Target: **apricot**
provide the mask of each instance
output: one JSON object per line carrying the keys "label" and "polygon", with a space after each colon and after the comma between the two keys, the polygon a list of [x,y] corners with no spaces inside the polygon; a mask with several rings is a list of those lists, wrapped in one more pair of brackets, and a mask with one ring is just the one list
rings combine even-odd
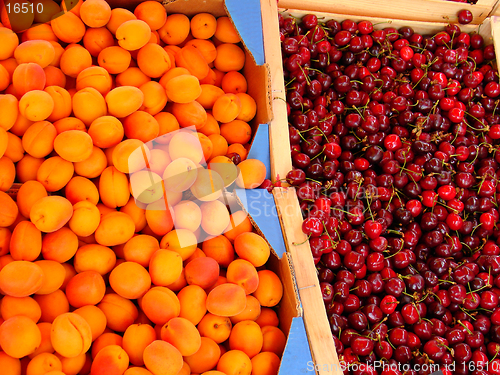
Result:
{"label": "apricot", "polygon": [[102,217],[99,225],[95,233],[96,242],[105,246],[115,246],[127,242],[133,235],[135,231],[135,225],[131,217],[124,213],[120,212],[112,212]]}
{"label": "apricot", "polygon": [[5,60],[13,56],[15,51],[19,44],[19,39],[17,34],[10,29],[6,27],[0,27],[0,43],[2,46],[0,53],[0,60]]}
{"label": "apricot", "polygon": [[144,366],[143,354],[146,347],[156,340],[156,331],[151,325],[147,324],[133,324],[127,328],[123,336],[123,348],[127,353],[129,357],[131,363],[137,366]]}
{"label": "apricot", "polygon": [[123,332],[138,318],[138,311],[133,302],[114,293],[107,293],[98,306],[104,313],[107,319],[107,326],[111,329],[118,332]]}
{"label": "apricot", "polygon": [[241,102],[242,106],[240,113],[237,117],[236,119],[241,121],[248,122],[252,120],[255,116],[256,115],[257,107],[255,100],[249,95],[245,93],[239,93],[235,94],[237,95]]}
{"label": "apricot", "polygon": [[244,351],[232,349],[222,355],[217,365],[217,370],[222,372],[228,375],[234,375],[238,374],[245,375],[249,375],[253,373],[252,363],[250,358]]}
{"label": "apricot", "polygon": [[255,321],[260,315],[261,311],[261,307],[259,301],[254,297],[250,295],[246,296],[247,301],[245,309],[243,312],[230,318],[232,323],[235,324],[245,320],[250,320]]}
{"label": "apricot", "polygon": [[110,47],[114,45],[114,38],[112,33],[105,27],[98,28],[89,28],[87,29],[83,38],[83,43],[84,47],[88,50],[93,57],[98,57],[99,53],[105,48]]}
{"label": "apricot", "polygon": [[230,317],[238,314],[245,310],[246,302],[246,294],[244,289],[238,285],[227,283],[218,286],[211,290],[207,298],[207,308],[209,312],[215,315]]}
{"label": "apricot", "polygon": [[42,254],[45,260],[53,260],[62,263],[67,261],[74,256],[78,249],[78,239],[75,233],[65,227],[63,227],[53,232],[45,234],[42,240]]}
{"label": "apricot", "polygon": [[193,254],[196,249],[197,245],[197,241],[196,237],[193,232],[185,229],[176,229],[167,233],[162,239],[160,243],[160,248],[174,251],[180,254],[183,260],[185,260]]}
{"label": "apricot", "polygon": [[42,375],[51,372],[58,371],[62,371],[62,365],[60,359],[55,355],[51,353],[41,353],[31,359],[27,366],[26,373],[28,375]]}
{"label": "apricot", "polygon": [[58,14],[53,17],[51,21],[51,26],[55,35],[62,41],[66,43],[77,43],[82,39],[85,34],[86,29],[84,24],[78,16],[71,12],[67,12],[63,14]]}
{"label": "apricot", "polygon": [[13,95],[9,94],[0,95],[0,109],[2,113],[2,117],[0,119],[0,127],[4,129],[4,130],[8,130],[12,128],[16,122],[19,114],[19,109],[18,102],[17,98]]}
{"label": "apricot", "polygon": [[102,27],[107,24],[111,17],[111,8],[107,2],[103,0],[90,0],[83,3],[80,8],[80,16],[83,22],[88,26],[94,28]]}
{"label": "apricot", "polygon": [[97,271],[84,271],[77,274],[71,278],[66,286],[66,294],[70,305],[76,308],[88,305],[95,305],[101,301],[105,294],[105,285],[103,277]]}
{"label": "apricot", "polygon": [[44,274],[44,280],[42,285],[36,293],[39,294],[49,294],[54,292],[62,286],[65,279],[66,271],[64,267],[59,263],[55,261],[49,260],[40,260],[35,262],[39,267],[41,267]]}
{"label": "apricot", "polygon": [[98,62],[99,66],[105,69],[111,74],[118,74],[123,72],[130,66],[131,60],[131,56],[130,52],[123,48],[119,46],[110,46],[105,48],[99,53],[98,58]]}
{"label": "apricot", "polygon": [[2,318],[5,320],[17,315],[22,315],[32,319],[36,324],[41,316],[41,309],[39,305],[33,298],[29,297],[13,297],[7,295],[2,298],[1,308],[0,310]]}
{"label": "apricot", "polygon": [[185,15],[181,14],[172,14],[167,17],[166,21],[162,27],[158,29],[158,32],[162,41],[169,45],[178,45],[182,43],[188,36],[190,31],[190,22],[189,18]]}
{"label": "apricot", "polygon": [[[170,80],[179,76],[186,75],[191,75],[189,71],[185,68],[181,67],[173,67],[164,74],[161,78],[159,82],[163,87],[166,87],[166,85]],[[168,51],[167,47],[164,48]]]}
{"label": "apricot", "polygon": [[0,205],[2,208],[0,215],[0,227],[8,227],[14,223],[18,215],[19,210],[18,207],[14,201],[9,195],[2,191],[0,191]]}
{"label": "apricot", "polygon": [[259,301],[262,306],[268,307],[272,307],[278,304],[281,299],[283,295],[283,286],[279,278],[273,271],[267,270],[262,270],[258,272],[259,278],[259,285],[257,289],[253,294]]}
{"label": "apricot", "polygon": [[106,26],[111,33],[115,34],[118,27],[123,23],[129,20],[136,20],[137,18],[132,12],[126,9],[122,8],[115,8],[111,10],[111,17]]}
{"label": "apricot", "polygon": [[91,353],[91,359],[95,358],[95,357],[100,351],[106,347],[111,345],[115,345],[122,346],[123,342],[123,337],[115,333],[109,332],[105,332],[99,337],[95,341],[92,346]]}
{"label": "apricot", "polygon": [[5,156],[0,157],[0,191],[8,191],[12,186],[14,182],[16,175],[16,168],[12,160]]}
{"label": "apricot", "polygon": [[155,202],[150,204],[146,208],[145,212],[145,216],[147,223],[149,227],[153,233],[159,236],[163,236],[170,232],[173,227],[173,223],[172,212],[168,204],[163,200],[159,200]]}
{"label": "apricot", "polygon": [[52,293],[44,295],[35,295],[34,298],[40,306],[42,311],[42,315],[39,321],[43,322],[52,323],[55,318],[61,314],[69,312],[69,303],[65,294],[62,290],[59,289]]}
{"label": "apricot", "polygon": [[[213,42],[209,40],[197,39],[193,39],[184,44],[187,46],[192,46],[199,50],[206,62],[209,64],[213,62],[216,56],[216,48]],[[214,72],[209,68],[209,76]]]}
{"label": "apricot", "polygon": [[231,320],[227,317],[218,316],[210,313],[207,313],[198,324],[198,329],[202,337],[207,337],[219,344],[224,342],[229,338],[232,327]]}
{"label": "apricot", "polygon": [[99,308],[93,305],[87,305],[77,309],[72,312],[79,315],[85,319],[89,325],[91,329],[92,335],[92,341],[94,341],[105,331],[107,322],[106,316],[104,314]]}
{"label": "apricot", "polygon": [[217,281],[219,274],[219,266],[217,262],[213,259],[208,257],[204,257],[200,258],[197,258],[188,263],[185,268],[185,273],[186,281],[191,285],[197,285],[204,289],[210,288]]}
{"label": "apricot", "polygon": [[151,30],[147,23],[141,20],[130,20],[123,23],[117,28],[115,36],[120,46],[125,49],[131,51],[139,49],[147,44],[151,36]]}
{"label": "apricot", "polygon": [[157,44],[149,43],[142,47],[139,51],[137,55],[137,63],[139,68],[148,76],[152,78],[158,78],[162,76],[171,68],[172,64],[170,58],[168,54],[162,47]]}
{"label": "apricot", "polygon": [[37,172],[37,180],[44,186],[47,191],[52,192],[62,189],[71,179],[74,172],[74,168],[72,163],[58,156],[54,156],[45,160],[40,166]]}
{"label": "apricot", "polygon": [[234,119],[226,123],[222,124],[220,128],[221,134],[226,139],[229,144],[237,143],[244,144],[248,143],[251,139],[252,131],[250,127],[246,122],[239,120]]}
{"label": "apricot", "polygon": [[54,150],[65,160],[72,162],[80,162],[85,160],[91,156],[93,144],[91,136],[87,132],[76,130],[68,130],[58,135],[54,141]]}
{"label": "apricot", "polygon": [[231,21],[228,16],[225,16],[217,18],[216,30],[214,35],[217,39],[223,43],[239,43],[241,39],[237,31],[233,25]]}
{"label": "apricot", "polygon": [[93,178],[98,177],[107,166],[107,162],[105,153],[98,147],[94,146],[92,150],[91,156],[87,159],[81,162],[74,163],[75,172],[79,175],[88,178]]}
{"label": "apricot", "polygon": [[[223,192],[224,187],[224,183],[220,175],[216,172],[212,170],[206,169],[200,169],[197,176],[196,180],[190,189],[192,194],[199,200],[203,202],[207,202],[214,201],[220,198]],[[203,215],[202,217],[202,223],[203,221]]]}
{"label": "apricot", "polygon": [[235,153],[236,154],[238,154],[243,161],[247,159],[248,151],[242,144],[238,143],[233,143],[228,147],[226,156],[230,156]]}
{"label": "apricot", "polygon": [[51,96],[47,92],[39,90],[33,90],[24,94],[21,98],[19,102],[19,112],[29,120],[34,121],[42,121],[50,116],[54,108],[54,102]]}
{"label": "apricot", "polygon": [[[5,138],[3,135],[5,134],[5,130],[1,129],[0,132],[0,155],[4,156],[8,158],[13,162],[16,163],[21,160],[24,156],[24,151],[21,138],[18,137],[10,132],[6,133],[7,137],[7,141],[5,143]],[[2,153],[2,149],[5,149],[5,153]]]}
{"label": "apricot", "polygon": [[147,270],[142,266],[134,262],[123,262],[115,267],[110,273],[109,280],[110,285],[117,294],[125,298],[132,299],[136,299],[144,295],[151,285],[151,278]]}
{"label": "apricot", "polygon": [[153,375],[150,371],[142,367],[129,367],[124,373],[123,375]]}
{"label": "apricot", "polygon": [[66,77],[64,73],[57,67],[55,67],[50,65],[43,69],[45,70],[44,71],[46,76],[46,85],[47,87],[52,86],[58,86],[62,88],[66,86]]}
{"label": "apricot", "polygon": [[239,257],[243,259],[247,260],[252,263],[255,267],[259,267],[265,264],[269,258],[270,254],[270,248],[266,240],[257,234],[250,232],[244,232],[237,236],[234,240],[234,244],[235,250]]}
{"label": "apricot", "polygon": [[[235,239],[241,234],[251,232],[253,228],[253,226],[247,214],[242,210],[240,210],[232,214],[230,219],[230,223],[224,232],[224,236],[234,243]],[[255,264],[251,261],[252,264],[257,267],[266,263],[267,259],[265,255],[265,246],[260,250],[264,252],[261,260],[260,258]],[[245,247],[241,240],[239,243],[240,247]],[[247,257],[239,255],[242,258],[248,260]],[[264,241],[265,245],[268,247],[267,242]],[[254,240],[259,241],[259,245],[261,240]],[[247,239],[254,238],[255,237],[251,237]],[[269,250],[268,254],[271,252]],[[259,263],[263,261],[260,265]]]}
{"label": "apricot", "polygon": [[[56,353],[56,356],[60,359],[62,366],[62,370],[65,375],[77,375],[81,371],[85,372],[85,368],[87,360],[90,356],[89,354],[82,354],[76,357],[71,358],[67,358],[60,355],[60,354]],[[86,366],[90,368],[90,362]],[[56,375],[61,375],[60,373]]]}
{"label": "apricot", "polygon": [[161,329],[161,339],[173,345],[180,352],[182,356],[189,356],[195,354],[199,349],[201,345],[201,337],[195,325],[187,319],[180,317],[176,317],[168,321]]}
{"label": "apricot", "polygon": [[[125,244],[123,249],[124,257],[125,261],[132,261],[137,263],[145,267],[149,267],[149,272],[151,276],[153,283],[155,284],[155,277],[152,272],[151,263],[153,254],[159,249],[159,243],[157,239],[152,236],[141,234],[132,238]],[[160,275],[163,276],[168,276],[166,275]]]}
{"label": "apricot", "polygon": [[155,340],[145,348],[143,356],[145,367],[154,375],[177,375],[183,366],[183,359],[182,355],[174,346],[167,342],[160,340]]}
{"label": "apricot", "polygon": [[84,177],[78,176],[74,176],[68,183],[65,188],[65,196],[73,205],[81,201],[88,201],[96,205],[99,200],[99,193],[97,188],[94,183],[90,180]]}
{"label": "apricot", "polygon": [[137,6],[134,11],[134,15],[139,19],[147,23],[151,30],[157,30],[162,27],[165,23],[167,19],[167,13],[163,5],[155,1],[144,1]]}
{"label": "apricot", "polygon": [[126,137],[130,139],[138,139],[145,143],[150,141],[156,138],[159,134],[159,125],[157,120],[150,114],[146,112],[138,110],[125,118],[123,121],[123,125]]}
{"label": "apricot", "polygon": [[259,325],[253,321],[247,320],[238,323],[233,326],[229,339],[229,348],[232,350],[242,350],[248,357],[252,358],[261,351],[263,343],[263,337],[261,329]]}
{"label": "apricot", "polygon": [[47,322],[42,322],[37,324],[37,325],[40,330],[42,339],[40,345],[34,352],[29,355],[29,358],[33,358],[39,354],[44,353],[53,353],[54,351],[50,339],[50,333],[52,324]]}
{"label": "apricot", "polygon": [[0,256],[8,255],[10,248],[11,231],[7,228],[0,228]]}
{"label": "apricot", "polygon": [[180,312],[180,303],[178,297],[169,288],[158,286],[152,288],[144,295],[140,301],[140,305],[143,311],[146,315],[153,323],[163,325],[171,319],[178,316]]}
{"label": "apricot", "polygon": [[65,50],[61,56],[60,61],[60,68],[65,75],[69,77],[76,78],[84,70],[92,66],[92,57],[90,53],[83,47],[77,44],[70,44]]}
{"label": "apricot", "polygon": [[277,327],[268,325],[270,326],[260,327],[263,335],[263,341],[262,352],[272,352],[278,356],[281,357],[285,348],[286,344],[286,337],[284,333]]}
{"label": "apricot", "polygon": [[[165,90],[161,84],[155,81],[149,81],[140,86],[139,89],[144,93],[144,99],[143,104],[140,109],[141,110],[153,115],[159,124],[159,135],[166,133],[161,131],[162,129],[160,121],[156,116],[161,113],[166,113],[162,111],[166,104],[168,99]],[[173,117],[170,113],[169,115]]]}
{"label": "apricot", "polygon": [[122,123],[114,116],[103,116],[94,120],[88,129],[88,133],[92,139],[93,144],[101,148],[107,148],[112,147],[116,145],[122,141],[124,135],[124,131]]}
{"label": "apricot", "polygon": [[236,183],[239,187],[247,189],[252,189],[256,188],[261,185],[264,180],[266,176],[266,167],[260,160],[256,159],[247,159],[238,164],[238,168],[240,169],[240,174],[237,179]]}
{"label": "apricot", "polygon": [[10,77],[9,73],[3,65],[0,65],[0,90],[2,91],[6,90],[9,86],[11,82],[10,81]]}
{"label": "apricot", "polygon": [[189,132],[184,131],[180,131],[173,135],[169,144],[169,148],[168,148],[170,157],[173,161],[180,158],[185,158],[190,159],[193,163],[198,164],[203,161],[203,150],[201,146],[200,142],[196,135]]}
{"label": "apricot", "polygon": [[198,229],[201,223],[201,211],[199,207],[196,203],[189,201],[181,201],[173,208],[174,212],[175,221],[174,221],[176,229],[187,229],[194,233]]}
{"label": "apricot", "polygon": [[73,117],[67,117],[59,120],[55,121],[53,125],[56,128],[57,134],[61,134],[63,132],[71,130],[77,130],[86,132],[88,130],[87,129],[84,123],[80,119]]}
{"label": "apricot", "polygon": [[14,56],[18,64],[27,63],[35,63],[39,65],[43,68],[47,67],[51,63],[55,56],[55,52],[54,48],[51,43],[45,40],[30,40],[22,43],[15,49]]}
{"label": "apricot", "polygon": [[256,268],[249,262],[243,259],[236,259],[227,267],[227,281],[241,286],[245,291],[247,295],[253,293],[257,288],[259,284],[259,279]]}
{"label": "apricot", "polygon": [[80,273],[87,271],[94,271],[103,276],[112,271],[116,263],[116,254],[108,247],[97,244],[87,244],[80,247],[75,253],[73,263],[76,271]]}
{"label": "apricot", "polygon": [[224,91],[220,88],[214,85],[210,84],[201,84],[200,86],[201,92],[199,96],[195,100],[199,102],[205,109],[212,109],[217,99],[225,95]]}
{"label": "apricot", "polygon": [[107,114],[106,102],[100,92],[90,86],[77,91],[73,96],[72,99],[73,112],[75,117],[83,121],[88,127],[96,119]]}
{"label": "apricot", "polygon": [[17,358],[15,358],[10,356],[4,352],[0,352],[0,365],[3,370],[4,371],[9,374],[16,375],[21,375],[21,361]]}
{"label": "apricot", "polygon": [[202,245],[202,249],[208,258],[209,257],[215,259],[220,266],[227,268],[229,264],[233,261],[234,257],[234,251],[233,247],[230,242],[226,237],[220,235],[215,237],[211,238],[205,240]]}
{"label": "apricot", "polygon": [[201,320],[206,313],[206,304],[207,294],[200,286],[196,285],[187,285],[180,290],[177,296],[180,303],[180,312],[179,316],[188,320],[196,326]]}
{"label": "apricot", "polygon": [[191,369],[192,373],[202,373],[210,370],[214,368],[217,364],[221,355],[221,350],[219,346],[211,339],[207,337],[202,337],[200,349],[194,354],[190,356],[184,357],[184,361],[188,364]]}
{"label": "apricot", "polygon": [[[165,169],[163,174],[163,178],[165,189],[168,191],[180,193],[189,189],[195,182],[197,177],[198,171],[197,165],[191,159],[184,157],[179,157],[171,162]],[[197,155],[193,155],[192,157],[197,157]]]}
{"label": "apricot", "polygon": [[46,120],[54,122],[61,119],[70,116],[72,109],[72,102],[71,97],[67,90],[61,87],[55,86],[49,86],[43,90],[50,95],[54,103],[54,108],[51,114]]}
{"label": "apricot", "polygon": [[74,313],[64,313],[55,318],[52,324],[51,335],[51,341],[55,351],[65,357],[75,357],[84,353],[90,348],[92,342],[91,340],[92,336],[90,327],[83,317]]}
{"label": "apricot", "polygon": [[117,345],[109,345],[100,350],[96,355],[93,360],[90,373],[92,375],[122,375],[128,367],[129,363],[129,357],[127,353],[121,346]]}
{"label": "apricot", "polygon": [[9,137],[10,133],[8,133],[2,128],[0,128],[0,157],[4,157],[3,156],[7,151],[10,145],[9,144]]}
{"label": "apricot", "polygon": [[137,67],[133,66],[128,68],[123,72],[117,75],[115,81],[116,87],[125,86],[132,86],[138,88],[142,85],[146,83],[151,81],[151,78],[147,75],[141,70]]}
{"label": "apricot", "polygon": [[102,173],[99,182],[99,191],[101,200],[107,207],[114,208],[124,206],[128,201],[130,196],[130,192],[126,175],[115,168],[111,166],[106,168]]}
{"label": "apricot", "polygon": [[[278,327],[279,323],[279,321],[278,317],[276,313],[273,309],[266,307],[261,307],[261,313],[259,317],[255,320],[259,325],[262,328],[268,326]],[[265,338],[265,332],[263,332],[264,336]]]}
{"label": "apricot", "polygon": [[174,102],[179,103],[187,103],[191,102],[195,100],[201,95],[202,91],[198,78],[193,75],[180,75],[169,80],[165,85],[166,92],[169,99]]}
{"label": "apricot", "polygon": [[34,352],[41,343],[41,333],[37,325],[29,318],[21,315],[17,315],[6,320],[0,325],[0,346],[5,354],[14,358],[22,358]]}
{"label": "apricot", "polygon": [[230,218],[229,213],[225,205],[221,201],[216,200],[212,201],[203,203],[200,207],[202,214],[202,219],[201,226],[206,233],[212,235],[217,236],[223,232],[230,222]]}
{"label": "apricot", "polygon": [[[228,139],[224,134],[231,134],[231,132],[226,131],[227,126],[223,125],[226,123],[229,123],[236,119],[240,112],[242,107],[241,102],[238,96],[234,94],[230,93],[226,93],[226,94],[219,96],[214,103],[212,109],[212,113],[215,119],[219,122],[224,123],[221,127],[221,134],[227,139],[229,143],[235,143],[233,138]],[[246,141],[240,143],[247,143],[249,139]],[[243,124],[238,123],[239,126]]]}
{"label": "apricot", "polygon": [[41,287],[44,281],[44,276],[42,268],[35,264],[28,261],[18,260],[14,260],[3,267],[0,271],[0,288],[4,294],[15,297],[26,297],[38,291]]}
{"label": "apricot", "polygon": [[125,117],[131,114],[137,110],[143,105],[144,95],[139,88],[131,86],[121,86],[123,87],[118,87],[110,91],[106,96],[106,103],[108,104],[108,108],[109,114],[119,118]]}
{"label": "apricot", "polygon": [[149,272],[153,284],[160,286],[167,286],[175,282],[181,275],[183,267],[182,259],[178,252],[163,249],[159,249],[152,254],[149,264]]}
{"label": "apricot", "polygon": [[56,128],[49,121],[41,121],[33,124],[27,129],[22,137],[22,144],[25,151],[33,157],[40,158],[47,156],[53,149],[53,142],[57,134]]}
{"label": "apricot", "polygon": [[10,249],[10,254],[14,260],[21,260],[34,261],[40,255],[42,246],[42,234],[31,221],[22,221],[16,225],[12,233]]}
{"label": "apricot", "polygon": [[217,46],[217,56],[214,61],[214,65],[216,69],[222,72],[237,71],[241,70],[245,63],[245,54],[243,50],[238,46],[234,44],[230,43],[224,43]]}
{"label": "apricot", "polygon": [[175,116],[181,127],[187,127],[194,126],[198,130],[202,128],[205,124],[207,120],[207,114],[205,109],[197,101],[193,101],[188,103],[173,103],[171,109],[171,113]]}
{"label": "apricot", "polygon": [[169,154],[165,151],[160,149],[151,149],[151,155],[149,161],[149,169],[153,172],[161,176],[163,176],[165,170],[168,165],[171,161]]}

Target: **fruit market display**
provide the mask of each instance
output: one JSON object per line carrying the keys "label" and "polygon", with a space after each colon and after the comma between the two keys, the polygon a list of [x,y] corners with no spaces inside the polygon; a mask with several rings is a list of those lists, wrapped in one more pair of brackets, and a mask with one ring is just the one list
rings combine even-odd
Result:
{"label": "fruit market display", "polygon": [[[9,30],[6,16],[0,29],[0,292],[0,373],[6,375],[92,375],[277,374],[286,339],[274,310],[283,295],[283,286],[277,274],[265,266],[272,253],[266,240],[257,233],[242,208],[230,211],[224,202],[223,188],[257,188],[265,180],[266,168],[261,161],[247,158],[252,131],[249,123],[256,114],[255,100],[247,94],[247,81],[241,72],[246,55],[230,19],[201,13],[189,18],[181,14],[167,14],[160,2],[144,1],[132,11],[110,7],[104,0],[86,0],[54,20],[17,34]],[[22,184],[16,195],[7,193],[14,183]]]}
{"label": "fruit market display", "polygon": [[364,365],[345,369],[345,374],[420,375],[435,372],[429,365],[439,366],[445,374],[500,374],[500,242],[498,198],[500,119],[499,102],[500,88],[494,50],[477,32],[466,33],[453,24],[432,35],[421,35],[409,27],[394,28],[389,24],[375,26],[369,21],[329,20],[308,14],[300,18],[279,14],[293,168],[286,177],[288,184],[295,186],[304,215],[303,230],[308,237],[318,272],[323,298],[340,361],[346,365]]}

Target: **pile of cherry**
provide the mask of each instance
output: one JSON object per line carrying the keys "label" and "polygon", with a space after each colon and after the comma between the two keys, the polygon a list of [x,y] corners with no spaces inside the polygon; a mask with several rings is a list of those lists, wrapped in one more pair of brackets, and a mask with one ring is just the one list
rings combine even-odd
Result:
{"label": "pile of cherry", "polygon": [[303,230],[308,236],[319,274],[324,301],[340,360],[345,364],[366,364],[346,370],[345,374],[420,375],[432,373],[439,364],[445,374],[500,374],[500,229],[499,223],[500,173],[500,88],[493,45],[486,46],[481,34],[461,32],[459,25],[450,25],[435,35],[419,35],[411,27],[375,29],[369,21],[322,21],[310,13],[301,19],[279,16],[287,99],[293,170],[288,173],[287,182],[296,187],[304,217]]}

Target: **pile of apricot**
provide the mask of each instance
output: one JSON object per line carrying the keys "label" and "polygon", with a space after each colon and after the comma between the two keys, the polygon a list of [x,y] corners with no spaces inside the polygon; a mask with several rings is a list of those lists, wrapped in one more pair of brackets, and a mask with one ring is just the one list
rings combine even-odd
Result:
{"label": "pile of apricot", "polygon": [[[284,292],[278,275],[265,267],[271,250],[242,209],[229,211],[224,192],[227,187],[256,188],[265,180],[266,168],[262,162],[247,158],[252,132],[250,124],[256,113],[256,102],[247,92],[247,81],[242,72],[246,55],[230,19],[202,13],[189,18],[181,14],[168,14],[160,3],[146,0],[132,12],[122,8],[111,9],[104,0],[80,1],[58,18],[14,34],[2,9],[0,28],[0,295],[0,373],[8,375],[178,375],[277,374],[286,340],[275,309]],[[22,183],[16,195],[7,193],[15,183]]]}

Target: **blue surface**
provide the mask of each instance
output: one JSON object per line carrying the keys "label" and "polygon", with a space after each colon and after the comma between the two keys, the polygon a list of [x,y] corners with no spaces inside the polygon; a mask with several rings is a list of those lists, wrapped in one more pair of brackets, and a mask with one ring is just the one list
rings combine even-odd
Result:
{"label": "blue surface", "polygon": [[269,124],[262,124],[258,126],[249,152],[247,158],[252,159],[257,159],[261,161],[265,164],[266,168],[266,178],[271,179],[270,151],[269,130]]}
{"label": "blue surface", "polygon": [[274,198],[266,189],[254,189],[250,190],[240,189],[235,189],[236,194],[242,203],[245,209],[255,222],[280,259],[286,251],[285,245],[280,223],[276,209]]}
{"label": "blue surface", "polygon": [[307,336],[305,331],[304,322],[301,316],[296,318],[293,318],[291,327],[288,336],[287,344],[282,358],[279,373],[280,375],[299,374],[314,374],[314,367]]}
{"label": "blue surface", "polygon": [[265,63],[265,59],[263,41],[262,21],[260,4],[260,0],[247,0],[243,1],[239,0],[225,0],[225,5],[238,32],[244,43],[253,56],[257,65],[262,65]]}

